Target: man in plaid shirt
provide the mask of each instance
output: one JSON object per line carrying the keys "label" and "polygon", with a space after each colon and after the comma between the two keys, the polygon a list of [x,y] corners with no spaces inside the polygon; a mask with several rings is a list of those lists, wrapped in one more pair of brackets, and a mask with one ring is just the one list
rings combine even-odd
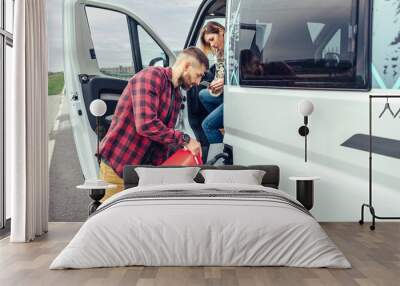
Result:
{"label": "man in plaid shirt", "polygon": [[202,51],[194,46],[182,51],[173,67],[150,67],[138,73],[130,79],[117,104],[109,130],[101,142],[100,151],[101,160],[100,169],[100,178],[109,183],[116,184],[118,188],[106,190],[106,194],[103,200],[118,192],[123,190],[122,174],[125,165],[142,164],[159,165],[167,159],[168,145],[188,148],[195,156],[201,149],[200,143],[195,139],[180,131],[174,129],[181,105],[181,98],[180,87],[187,90],[199,84],[205,72],[209,67],[208,59]]}

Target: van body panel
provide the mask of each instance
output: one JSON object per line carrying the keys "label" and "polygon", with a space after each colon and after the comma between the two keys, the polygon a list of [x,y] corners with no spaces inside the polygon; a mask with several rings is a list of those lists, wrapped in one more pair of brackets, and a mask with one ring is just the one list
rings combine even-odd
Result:
{"label": "van body panel", "polygon": [[[397,53],[400,52],[400,44],[394,44],[399,30],[400,7],[396,1],[387,1],[375,0],[374,5],[372,46],[371,91],[260,87],[251,87],[240,85],[238,80],[229,81],[225,89],[224,114],[225,134],[224,143],[234,146],[234,164],[278,164],[281,168],[281,188],[295,195],[295,184],[289,180],[289,176],[318,176],[322,179],[315,183],[315,204],[311,211],[319,221],[353,221],[359,219],[361,204],[368,200],[368,189],[369,159],[368,152],[355,148],[348,148],[344,143],[355,135],[362,134],[362,138],[368,138],[369,130],[369,95],[400,95],[399,80],[396,76],[398,61]],[[394,157],[373,154],[373,189],[374,203],[379,216],[394,216],[398,210],[400,177],[398,171],[400,167],[400,161]],[[372,123],[374,135],[388,139],[396,144],[400,142],[400,118],[395,119],[388,113],[378,118],[387,100],[374,100],[372,107],[373,118]],[[298,128],[303,125],[303,119],[298,110],[298,104],[305,99],[310,100],[315,106],[314,112],[309,116],[308,155],[308,162],[304,162],[304,137],[299,135]],[[235,21],[240,17],[240,1],[230,0],[228,4],[227,19],[228,35],[226,46],[231,47],[233,41],[237,40],[239,35],[234,30]],[[229,79],[235,78],[231,67],[238,64],[238,58],[226,49],[226,55]],[[395,112],[400,108],[400,100],[389,100]]]}

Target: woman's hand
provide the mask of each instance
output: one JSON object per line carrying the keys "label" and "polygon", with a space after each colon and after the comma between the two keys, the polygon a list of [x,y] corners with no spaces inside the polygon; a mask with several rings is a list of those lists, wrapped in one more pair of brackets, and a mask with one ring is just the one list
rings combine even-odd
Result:
{"label": "woman's hand", "polygon": [[215,80],[214,80],[210,83],[209,88],[210,89],[212,93],[216,94],[221,92],[223,90],[224,84],[224,79],[217,79]]}

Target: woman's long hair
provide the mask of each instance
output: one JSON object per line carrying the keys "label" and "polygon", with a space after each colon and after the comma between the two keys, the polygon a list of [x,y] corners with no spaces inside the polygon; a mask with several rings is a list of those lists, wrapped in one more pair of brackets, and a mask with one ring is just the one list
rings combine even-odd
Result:
{"label": "woman's long hair", "polygon": [[219,34],[222,30],[223,34],[225,31],[225,27],[219,23],[214,21],[209,21],[202,29],[200,35],[200,44],[201,48],[206,55],[213,51],[212,50],[210,46],[205,40],[205,35],[208,34]]}

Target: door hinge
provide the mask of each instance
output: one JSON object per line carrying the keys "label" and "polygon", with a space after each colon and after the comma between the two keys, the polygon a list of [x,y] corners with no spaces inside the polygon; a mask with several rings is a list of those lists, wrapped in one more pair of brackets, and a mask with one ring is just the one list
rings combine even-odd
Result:
{"label": "door hinge", "polygon": [[79,97],[78,98],[78,93],[77,92],[73,92],[72,95],[71,99],[74,101],[78,101]]}

